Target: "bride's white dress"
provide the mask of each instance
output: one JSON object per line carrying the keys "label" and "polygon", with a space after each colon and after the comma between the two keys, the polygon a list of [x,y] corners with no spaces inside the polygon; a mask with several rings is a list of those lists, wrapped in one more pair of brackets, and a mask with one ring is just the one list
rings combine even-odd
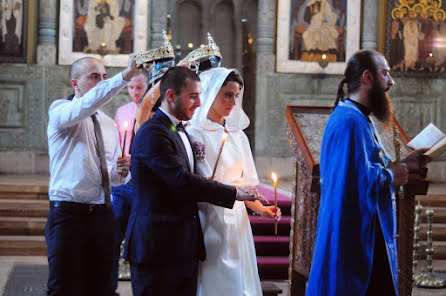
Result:
{"label": "bride's white dress", "polygon": [[[199,203],[199,209],[200,219],[203,231],[206,250],[206,260],[200,263],[198,286],[198,296],[210,296],[229,295],[233,296],[262,295],[261,287],[258,272],[252,231],[244,202],[236,201],[232,210],[207,203]],[[235,185],[239,184],[254,185],[258,184],[258,180],[249,143],[247,137],[242,130],[229,131],[229,135],[224,145],[215,176],[219,182]],[[197,142],[205,145],[205,159],[195,161],[199,174],[206,177],[210,177],[212,173],[222,141],[224,130],[222,126],[207,119],[205,127],[189,127],[188,132],[192,139],[192,143]]]}

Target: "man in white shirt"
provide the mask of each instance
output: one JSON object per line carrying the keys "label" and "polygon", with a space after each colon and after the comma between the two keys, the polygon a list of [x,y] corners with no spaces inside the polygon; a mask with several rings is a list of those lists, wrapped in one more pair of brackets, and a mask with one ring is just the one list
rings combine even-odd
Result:
{"label": "man in white shirt", "polygon": [[71,83],[75,94],[66,99],[57,100],[49,107],[49,120],[47,129],[50,164],[50,183],[49,188],[50,208],[45,232],[47,244],[49,267],[48,290],[47,295],[108,295],[113,295],[112,273],[113,255],[117,226],[110,201],[110,184],[119,185],[119,175],[126,176],[129,170],[130,162],[129,156],[122,158],[117,131],[113,120],[98,109],[111,100],[127,83],[135,75],[139,72],[134,61],[134,55],[130,55],[128,68],[106,81],[107,76],[105,68],[101,61],[90,57],[82,58],[73,63],[70,72]]}

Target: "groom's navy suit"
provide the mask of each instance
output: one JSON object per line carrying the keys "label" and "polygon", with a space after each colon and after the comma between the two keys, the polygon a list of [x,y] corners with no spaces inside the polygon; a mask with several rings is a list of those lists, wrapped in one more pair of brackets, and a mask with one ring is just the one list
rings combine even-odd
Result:
{"label": "groom's navy suit", "polygon": [[198,270],[198,260],[205,260],[205,251],[202,231],[198,215],[197,202],[209,202],[223,207],[232,208],[236,197],[236,188],[208,180],[191,172],[186,150],[179,134],[169,118],[159,109],[152,119],[143,124],[136,135],[132,147],[131,171],[137,198],[132,203],[132,209],[127,229],[126,256],[131,263],[132,271],[132,283],[134,296],[145,295],[188,295],[195,296]]}

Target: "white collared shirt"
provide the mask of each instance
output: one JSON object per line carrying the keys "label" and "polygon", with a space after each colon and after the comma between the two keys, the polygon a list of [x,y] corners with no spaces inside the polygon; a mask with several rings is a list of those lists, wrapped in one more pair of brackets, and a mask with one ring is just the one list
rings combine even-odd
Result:
{"label": "white collared shirt", "polygon": [[[194,172],[194,160],[193,153],[190,141],[189,140],[184,131],[178,131],[178,133],[183,142],[185,148],[187,153],[189,162],[191,169],[192,172]],[[161,107],[158,108],[171,120],[171,122],[176,126],[181,122],[176,117],[172,115]]]}
{"label": "white collared shirt", "polygon": [[49,198],[53,201],[57,200],[83,203],[104,204],[104,193],[102,188],[100,163],[93,123],[90,116],[97,112],[97,118],[102,130],[108,171],[111,185],[119,185],[119,176],[116,162],[121,153],[118,134],[114,121],[104,113],[97,110],[110,101],[126,84],[120,72],[110,79],[102,81],[80,98],[73,97],[73,100],[61,99],[52,103],[49,109],[49,119],[47,132],[50,166]]}

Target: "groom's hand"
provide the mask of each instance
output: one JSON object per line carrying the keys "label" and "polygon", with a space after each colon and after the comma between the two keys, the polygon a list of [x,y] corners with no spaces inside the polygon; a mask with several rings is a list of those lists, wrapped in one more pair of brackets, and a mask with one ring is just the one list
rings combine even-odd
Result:
{"label": "groom's hand", "polygon": [[258,200],[267,204],[269,203],[263,195],[257,191],[257,189],[253,186],[236,186],[237,191],[237,195],[236,199],[240,201],[253,201]]}

